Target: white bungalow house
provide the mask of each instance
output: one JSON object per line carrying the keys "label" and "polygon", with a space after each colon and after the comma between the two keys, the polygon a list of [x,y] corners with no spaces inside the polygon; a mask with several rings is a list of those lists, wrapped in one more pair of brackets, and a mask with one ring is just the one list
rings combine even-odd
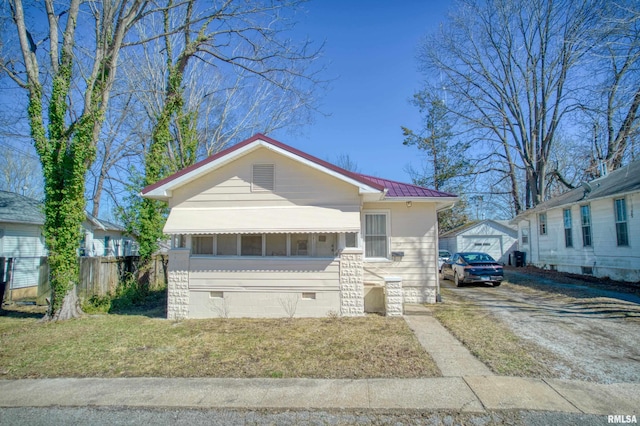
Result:
{"label": "white bungalow house", "polygon": [[591,275],[632,282],[640,281],[640,200],[640,161],[635,161],[602,177],[562,194],[520,214],[510,222],[518,226],[520,250],[526,252],[526,263],[541,267],[571,273]]}
{"label": "white bungalow house", "polygon": [[504,221],[499,221],[487,219],[479,221],[473,221],[454,229],[439,235],[439,248],[446,250],[452,253],[459,252],[483,252],[488,254],[501,263],[508,263],[510,254],[517,249],[518,236],[518,232],[515,227]]}
{"label": "white bungalow house", "polygon": [[457,199],[454,195],[347,171],[261,134],[253,137],[143,189],[143,197],[167,201],[171,210],[163,231],[173,237],[169,256],[168,318],[324,316],[334,314],[349,316],[363,315],[365,311],[385,311],[389,315],[402,315],[404,302],[435,302],[438,291],[437,211],[451,206]]}

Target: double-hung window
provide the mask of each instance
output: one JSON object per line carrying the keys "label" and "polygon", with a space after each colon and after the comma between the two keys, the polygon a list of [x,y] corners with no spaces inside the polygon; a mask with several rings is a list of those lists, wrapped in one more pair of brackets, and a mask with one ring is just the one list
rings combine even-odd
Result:
{"label": "double-hung window", "polygon": [[564,225],[565,247],[573,247],[572,234],[572,224],[571,209],[564,209],[563,212]]}
{"label": "double-hung window", "polygon": [[617,246],[629,246],[628,235],[627,215],[626,202],[626,198],[614,199],[615,217],[615,221],[617,241]]}
{"label": "double-hung window", "polygon": [[385,213],[365,213],[364,218],[365,225],[364,230],[365,256],[367,258],[388,258],[388,225],[387,221],[388,215]]}
{"label": "double-hung window", "polygon": [[539,221],[539,234],[542,235],[546,235],[547,233],[547,214],[545,213],[540,213],[538,217]]}
{"label": "double-hung window", "polygon": [[590,205],[584,205],[580,206],[581,222],[582,232],[583,246],[588,247],[592,246],[592,237],[591,222]]}

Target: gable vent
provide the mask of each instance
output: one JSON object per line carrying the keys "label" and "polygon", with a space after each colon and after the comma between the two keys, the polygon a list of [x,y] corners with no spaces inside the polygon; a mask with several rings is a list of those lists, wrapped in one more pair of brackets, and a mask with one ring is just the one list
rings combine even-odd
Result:
{"label": "gable vent", "polygon": [[275,181],[274,164],[253,164],[252,191],[273,191],[275,188]]}

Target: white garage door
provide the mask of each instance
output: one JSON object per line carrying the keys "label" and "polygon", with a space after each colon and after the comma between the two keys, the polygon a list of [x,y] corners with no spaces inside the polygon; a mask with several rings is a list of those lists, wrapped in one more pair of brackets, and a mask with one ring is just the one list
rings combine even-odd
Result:
{"label": "white garage door", "polygon": [[462,251],[479,252],[483,252],[490,255],[495,259],[499,261],[503,254],[502,251],[501,237],[497,236],[464,236],[462,242]]}

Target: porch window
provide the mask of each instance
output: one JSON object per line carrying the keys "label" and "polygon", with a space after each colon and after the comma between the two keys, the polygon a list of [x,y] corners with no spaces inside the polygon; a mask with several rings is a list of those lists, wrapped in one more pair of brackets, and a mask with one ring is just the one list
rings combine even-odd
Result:
{"label": "porch window", "polygon": [[105,236],[104,239],[104,252],[103,256],[109,256],[110,250],[110,238],[109,236]]}
{"label": "porch window", "polygon": [[345,236],[345,246],[349,248],[353,248],[358,247],[357,233],[346,233]]}
{"label": "porch window", "polygon": [[222,256],[234,256],[238,255],[237,242],[238,238],[237,234],[218,234],[216,237],[216,254]]}
{"label": "porch window", "polygon": [[588,247],[592,246],[592,235],[591,224],[590,205],[584,205],[580,206],[582,234],[583,244],[584,247]]}
{"label": "porch window", "polygon": [[615,221],[617,241],[617,246],[629,246],[628,236],[627,217],[626,198],[614,199],[615,217]]}
{"label": "porch window", "polygon": [[565,247],[573,247],[572,236],[572,224],[571,209],[564,209],[563,212],[564,225],[565,243]]}
{"label": "porch window", "polygon": [[248,234],[241,236],[241,256],[262,256],[262,234]]}
{"label": "porch window", "polygon": [[311,256],[311,250],[309,234],[291,234],[291,256]]}
{"label": "porch window", "polygon": [[545,213],[540,213],[538,217],[539,219],[539,231],[540,235],[546,235],[547,233],[547,214]]}
{"label": "porch window", "polygon": [[287,234],[265,234],[265,256],[287,256]]}
{"label": "porch window", "polygon": [[213,255],[214,253],[213,249],[214,237],[212,236],[193,236],[192,241],[192,253],[196,255]]}
{"label": "porch window", "polygon": [[523,245],[528,245],[529,243],[529,230],[528,228],[525,228],[521,229],[521,240]]}
{"label": "porch window", "polygon": [[387,214],[383,213],[365,213],[365,220],[364,238],[365,242],[365,257],[370,258],[387,258],[388,254],[388,243]]}

